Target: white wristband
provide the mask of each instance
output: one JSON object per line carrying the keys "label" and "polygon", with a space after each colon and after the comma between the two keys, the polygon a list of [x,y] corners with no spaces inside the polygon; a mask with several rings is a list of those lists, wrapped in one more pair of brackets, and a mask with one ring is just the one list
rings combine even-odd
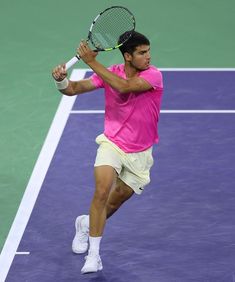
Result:
{"label": "white wristband", "polygon": [[69,81],[66,76],[62,81],[56,81],[55,79],[55,84],[58,90],[63,90],[67,88],[69,84]]}

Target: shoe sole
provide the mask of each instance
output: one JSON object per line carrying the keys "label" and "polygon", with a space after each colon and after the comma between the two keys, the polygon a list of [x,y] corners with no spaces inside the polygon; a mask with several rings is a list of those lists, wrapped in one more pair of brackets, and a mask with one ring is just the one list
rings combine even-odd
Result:
{"label": "shoe sole", "polygon": [[103,267],[102,265],[99,265],[97,270],[88,269],[84,271],[84,270],[80,272],[83,274],[94,273],[100,271],[102,271]]}

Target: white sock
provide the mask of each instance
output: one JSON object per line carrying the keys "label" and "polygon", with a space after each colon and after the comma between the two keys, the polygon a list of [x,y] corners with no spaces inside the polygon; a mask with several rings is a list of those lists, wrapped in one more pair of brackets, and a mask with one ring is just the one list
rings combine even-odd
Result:
{"label": "white sock", "polygon": [[89,236],[89,242],[90,246],[89,249],[89,253],[97,255],[99,255],[100,244],[102,237],[93,237]]}

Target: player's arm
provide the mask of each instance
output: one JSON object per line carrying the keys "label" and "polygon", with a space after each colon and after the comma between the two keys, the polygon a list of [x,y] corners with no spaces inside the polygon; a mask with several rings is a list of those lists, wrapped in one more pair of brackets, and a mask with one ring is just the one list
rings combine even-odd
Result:
{"label": "player's arm", "polygon": [[63,94],[69,96],[77,95],[94,90],[96,89],[94,85],[93,84],[90,79],[83,79],[79,81],[69,81],[68,87],[64,89],[60,89],[59,91]]}
{"label": "player's arm", "polygon": [[138,77],[128,78],[130,79],[124,79],[118,76],[107,69],[95,59],[95,58],[97,54],[89,48],[89,47],[86,42],[82,42],[77,50],[79,55],[84,62],[100,77],[108,84],[113,88],[117,90],[121,93],[138,92],[143,92],[151,89],[152,87],[149,83],[142,78]]}
{"label": "player's arm", "polygon": [[94,90],[96,88],[95,87],[90,79],[83,79],[79,81],[71,81],[67,79],[67,73],[65,67],[65,65],[60,65],[56,67],[52,70],[52,75],[55,80],[56,85],[59,91],[63,94],[69,96],[77,95]]}
{"label": "player's arm", "polygon": [[118,76],[107,69],[101,64],[98,61],[94,60],[88,64],[92,70],[108,84],[113,88],[117,90],[121,93],[138,92],[143,92],[151,89],[152,87],[147,81],[142,78],[138,77],[136,77],[124,79]]}

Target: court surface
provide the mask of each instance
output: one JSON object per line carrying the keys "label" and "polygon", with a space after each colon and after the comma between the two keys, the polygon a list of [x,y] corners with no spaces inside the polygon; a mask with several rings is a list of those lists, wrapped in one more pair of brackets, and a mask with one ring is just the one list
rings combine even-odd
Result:
{"label": "court surface", "polygon": [[[234,190],[235,160],[235,144],[234,140],[235,126],[235,99],[234,70],[210,69],[164,69],[163,73],[165,88],[159,127],[160,143],[154,149],[154,158],[155,162],[151,175],[152,181],[141,196],[135,196],[128,202],[108,221],[101,247],[101,255],[104,267],[102,272],[81,276],[80,270],[84,262],[84,255],[74,255],[71,250],[71,244],[74,234],[74,221],[77,215],[87,213],[94,188],[93,173],[93,165],[97,148],[95,137],[103,131],[104,104],[102,89],[76,97],[63,97],[30,180],[17,215],[1,255],[0,281],[6,277],[6,281],[12,282],[19,281],[51,281],[164,282],[235,282],[235,194]],[[75,80],[91,74],[88,70],[74,70],[70,79]]]}

